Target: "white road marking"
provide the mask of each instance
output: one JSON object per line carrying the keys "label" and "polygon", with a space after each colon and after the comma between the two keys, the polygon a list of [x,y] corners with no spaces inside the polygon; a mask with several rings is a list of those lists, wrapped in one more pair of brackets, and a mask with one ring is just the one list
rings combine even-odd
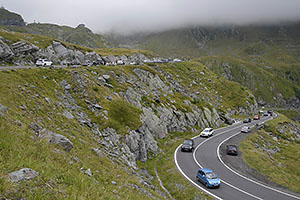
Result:
{"label": "white road marking", "polygon": [[[195,156],[197,151],[201,145],[210,140],[213,139],[213,138],[230,131],[232,130],[227,130],[229,131],[225,131],[220,133],[219,134],[209,138],[206,140],[205,140],[199,144],[196,148],[193,153],[193,158],[197,165],[201,168],[203,168],[203,167],[198,161]],[[221,182],[222,182],[230,187],[231,187],[247,195],[259,200],[263,200],[263,199],[259,197],[245,191],[231,184],[230,184],[225,181],[221,179],[220,178]]]}
{"label": "white road marking", "polygon": [[241,133],[239,132],[233,135],[228,138],[227,138],[218,145],[217,150],[217,155],[220,162],[228,169],[232,172],[241,177],[256,184],[266,188],[282,194],[288,196],[292,197],[293,198],[298,199],[300,200],[300,197],[298,197],[294,195],[287,193],[271,187],[258,182],[251,179],[240,174],[232,169],[227,165],[224,163],[220,156],[219,149],[220,151],[220,146],[225,142],[231,138]]}
{"label": "white road marking", "polygon": [[[181,146],[180,144],[175,151],[174,156],[174,161],[177,168],[182,175],[190,182],[195,186],[208,194],[215,198],[216,199],[221,200],[223,199],[219,197],[205,189],[200,186],[188,177],[182,170],[178,164],[177,160],[176,156],[177,158],[177,153],[179,149]],[[198,137],[197,135],[196,137]]]}

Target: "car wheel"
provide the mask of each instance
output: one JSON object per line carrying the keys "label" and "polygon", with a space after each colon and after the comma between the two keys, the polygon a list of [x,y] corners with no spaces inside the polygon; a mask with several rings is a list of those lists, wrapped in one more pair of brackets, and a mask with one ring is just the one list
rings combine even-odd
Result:
{"label": "car wheel", "polygon": [[205,183],[205,187],[208,188],[209,187],[207,183]]}

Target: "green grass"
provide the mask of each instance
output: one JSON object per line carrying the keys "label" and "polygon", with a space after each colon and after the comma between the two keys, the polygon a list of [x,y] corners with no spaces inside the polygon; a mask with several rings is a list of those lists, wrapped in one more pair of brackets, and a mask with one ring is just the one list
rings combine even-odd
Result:
{"label": "green grass", "polygon": [[[8,111],[4,118],[0,118],[0,158],[1,162],[0,171],[0,197],[8,198],[49,199],[114,199],[118,196],[122,199],[148,199],[148,197],[131,188],[129,184],[135,184],[147,190],[155,196],[158,196],[155,192],[139,184],[138,178],[125,170],[125,166],[122,163],[114,162],[104,156],[99,157],[92,153],[91,148],[100,146],[94,141],[94,137],[86,127],[82,126],[74,119],[67,119],[58,113],[62,113],[65,109],[58,104],[59,100],[55,90],[59,93],[64,92],[53,80],[54,78],[58,84],[62,80],[67,80],[70,84],[72,70],[56,70],[42,69],[41,68],[29,70],[5,71],[0,71],[0,86],[4,95],[0,95],[0,103],[8,107]],[[71,153],[64,152],[62,149],[54,145],[49,145],[43,140],[36,138],[29,125],[34,122],[47,129],[66,136],[71,140],[74,146]],[[8,173],[27,167],[39,172],[39,176],[32,180],[14,184],[7,181],[5,177]],[[127,112],[130,107],[122,102],[115,101],[117,106]],[[91,169],[93,176],[89,177],[80,172],[80,168]],[[79,103],[82,97],[75,93],[74,97]],[[118,182],[117,187],[111,184],[112,179]],[[128,124],[133,129],[135,124],[130,121]],[[24,125],[18,127],[17,119]],[[50,98],[51,104],[46,101],[44,97]],[[97,91],[102,91],[103,87],[99,87]],[[75,157],[79,158],[79,162],[73,159]],[[115,110],[115,115],[117,115],[118,110]],[[77,85],[73,85],[74,90]],[[135,112],[132,116],[137,116]],[[41,78],[46,75],[45,79]],[[123,123],[127,123],[126,119]]]}
{"label": "green grass", "polygon": [[109,117],[110,121],[108,124],[109,127],[113,128],[118,131],[117,132],[125,134],[127,130],[126,131],[126,127],[128,127],[132,130],[136,130],[137,129],[142,125],[140,119],[140,117],[141,111],[127,102],[123,100],[115,100],[110,103],[109,108]]}
{"label": "green grass", "polygon": [[[292,121],[285,116],[281,115],[279,117],[267,122],[265,128],[262,130],[252,134],[245,140],[240,144],[240,148],[243,154],[243,159],[248,165],[267,177],[271,181],[286,187],[293,191],[300,192],[300,171],[299,167],[300,163],[298,156],[300,152],[300,146],[299,142],[294,142],[290,139],[292,135],[290,133],[286,133],[282,134],[276,131],[276,127],[280,124],[289,123]],[[270,155],[263,151],[254,147],[254,143],[255,143],[262,147],[264,144],[267,149],[278,147],[281,151]],[[271,132],[279,138],[280,138],[278,142],[274,141],[268,133]],[[264,140],[261,139],[262,136]]]}

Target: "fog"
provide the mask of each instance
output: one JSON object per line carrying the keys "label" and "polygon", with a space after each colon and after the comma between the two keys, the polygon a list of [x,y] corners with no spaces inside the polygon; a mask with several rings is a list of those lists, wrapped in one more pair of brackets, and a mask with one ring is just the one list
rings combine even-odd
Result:
{"label": "fog", "polygon": [[238,25],[274,23],[300,20],[300,0],[83,0],[53,0],[49,1],[41,0],[2,0],[2,6],[11,11],[21,14],[26,22],[30,23],[34,22],[47,23],[53,23],[61,25],[66,25],[74,27],[83,22],[89,28],[98,33],[103,33],[113,31],[119,33],[128,33],[154,31],[160,31],[177,28],[200,25],[220,25],[233,24]]}

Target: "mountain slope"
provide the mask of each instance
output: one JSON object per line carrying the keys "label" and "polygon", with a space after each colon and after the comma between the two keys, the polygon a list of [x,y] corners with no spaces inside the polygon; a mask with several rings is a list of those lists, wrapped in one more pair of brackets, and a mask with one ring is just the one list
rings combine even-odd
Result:
{"label": "mountain slope", "polygon": [[18,14],[11,12],[7,10],[3,7],[1,7],[0,10],[0,26],[5,25],[21,26],[25,26],[25,23],[22,17]]}
{"label": "mountain slope", "polygon": [[[0,96],[0,156],[1,160],[0,173],[0,198],[71,199],[75,198],[96,199],[100,197],[104,199],[126,198],[131,199],[163,199],[164,195],[154,174],[154,165],[152,160],[157,158],[165,146],[158,141],[171,137],[170,141],[174,147],[186,137],[193,135],[206,126],[218,127],[224,123],[219,119],[224,112],[228,111],[232,114],[253,114],[257,110],[253,96],[244,88],[238,84],[219,77],[206,67],[196,62],[185,62],[151,66],[109,66],[56,69],[40,68],[25,70],[0,70],[0,85],[3,90]],[[179,192],[173,188],[169,188],[170,193],[177,199],[201,197],[209,198],[193,187],[175,170],[168,177],[168,185],[184,184],[184,188]],[[8,174],[24,168],[29,168],[39,173],[36,177],[21,181],[11,182]],[[158,167],[161,175],[165,178],[164,174],[169,173],[167,168]],[[172,167],[172,162],[167,164]]]}

